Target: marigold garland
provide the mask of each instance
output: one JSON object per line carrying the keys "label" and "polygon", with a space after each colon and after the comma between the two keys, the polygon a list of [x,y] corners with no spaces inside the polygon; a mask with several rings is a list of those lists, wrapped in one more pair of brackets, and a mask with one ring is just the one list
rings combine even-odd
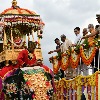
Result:
{"label": "marigold garland", "polygon": [[[61,69],[65,71],[68,67],[69,63],[70,59],[69,61],[69,56],[66,54],[62,54],[61,67]],[[66,58],[66,63],[64,63],[64,59],[65,55],[67,59]]]}
{"label": "marigold garland", "polygon": [[7,9],[6,9],[0,14],[5,14],[8,10],[12,10],[14,8],[12,7]]}
{"label": "marigold garland", "polygon": [[[57,74],[60,67],[60,64],[61,64],[60,60],[57,60],[57,56],[53,57],[53,61],[52,64],[53,64],[53,72],[54,72],[54,74]],[[54,62],[54,60],[56,60],[56,63]],[[58,63],[56,64],[56,63]]]}
{"label": "marigold garland", "polygon": [[73,59],[72,54],[70,57],[70,63],[72,68],[77,68],[78,64],[80,60],[80,54],[78,54],[76,60]]}
{"label": "marigold garland", "polygon": [[[59,89],[62,87],[66,88],[67,92],[66,90],[66,96],[68,92],[70,89],[76,90],[75,91],[75,100],[79,99],[77,97],[77,87],[81,87],[86,85],[87,87],[86,86],[87,90],[87,93],[89,100],[91,99],[95,99],[90,97],[92,96],[89,94],[92,94],[91,87],[92,86],[96,87],[96,100],[98,100],[98,72],[95,73],[91,75],[85,76],[78,76],[76,77],[72,80],[67,80],[64,78],[61,80],[55,82],[57,91],[62,91]],[[57,95],[59,95],[57,94],[60,93],[59,96],[60,98],[61,94],[62,93],[59,92],[57,93],[56,91]],[[62,84],[65,82],[67,84]],[[80,89],[80,94],[82,92]],[[84,82],[83,80],[84,78]],[[59,88],[57,88],[58,86]],[[73,88],[74,87],[76,88]]]}
{"label": "marigold garland", "polygon": [[90,47],[94,45],[95,44],[94,39],[94,37],[90,37],[89,36],[88,41]]}
{"label": "marigold garland", "polygon": [[93,60],[94,57],[96,52],[96,48],[94,46],[94,49],[93,49],[91,54],[89,58],[85,58],[87,57],[85,56],[83,47],[81,45],[80,49],[80,53],[82,60],[84,63],[84,64],[89,65],[90,65]]}

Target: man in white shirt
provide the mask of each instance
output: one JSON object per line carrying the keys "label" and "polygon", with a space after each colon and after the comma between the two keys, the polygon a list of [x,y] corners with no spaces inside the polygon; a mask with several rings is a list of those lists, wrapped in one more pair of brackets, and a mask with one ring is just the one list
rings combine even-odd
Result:
{"label": "man in white shirt", "polygon": [[61,41],[63,42],[60,48],[61,48],[61,52],[63,53],[67,51],[66,50],[70,49],[68,48],[72,46],[72,42],[67,38],[66,37],[64,34],[62,35],[61,36]]}
{"label": "man in white shirt", "polygon": [[77,27],[74,29],[74,32],[76,36],[74,43],[74,45],[79,44],[81,40],[80,29],[81,28]]}
{"label": "man in white shirt", "polygon": [[[76,36],[73,46],[75,46],[79,44],[80,44],[81,40],[80,29],[81,28],[77,27],[75,29],[74,27],[74,32]],[[74,73],[76,73],[76,75],[80,74],[81,70],[80,64],[81,65],[79,61],[79,64],[77,68],[75,70],[74,68]]]}

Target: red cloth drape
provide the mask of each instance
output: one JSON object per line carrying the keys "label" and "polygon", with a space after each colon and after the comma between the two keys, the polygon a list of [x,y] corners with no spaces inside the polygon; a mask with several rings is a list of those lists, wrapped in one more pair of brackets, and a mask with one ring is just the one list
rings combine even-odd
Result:
{"label": "red cloth drape", "polygon": [[30,61],[30,59],[28,59],[28,50],[26,49],[24,50],[22,50],[19,54],[17,59],[19,66],[22,66],[24,63],[30,66],[34,64],[36,61],[36,57],[34,53],[33,52],[33,57]]}
{"label": "red cloth drape", "polygon": [[22,50],[19,54],[17,60],[19,65],[21,66],[25,63],[28,64],[28,50],[26,49],[24,50]]}

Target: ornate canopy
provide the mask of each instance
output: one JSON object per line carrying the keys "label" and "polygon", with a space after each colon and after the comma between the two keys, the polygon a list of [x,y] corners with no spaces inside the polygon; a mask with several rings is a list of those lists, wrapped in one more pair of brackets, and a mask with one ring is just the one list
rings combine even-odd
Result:
{"label": "ornate canopy", "polygon": [[4,14],[19,14],[32,15],[38,15],[33,11],[31,11],[27,9],[21,8],[18,6],[17,7],[17,2],[18,1],[14,0],[12,2],[12,7],[4,10],[1,14],[3,15]]}
{"label": "ornate canopy", "polygon": [[41,30],[43,29],[44,24],[41,19],[39,14],[38,16],[34,11],[31,11],[27,9],[21,8],[18,6],[17,7],[17,2],[18,1],[14,0],[12,2],[12,4],[11,8],[9,8],[3,11],[0,15],[0,19],[5,22],[5,26],[13,27],[14,25],[14,27],[19,26],[25,26],[24,28],[25,30],[25,27],[29,28],[30,29],[34,29],[34,31]]}
{"label": "ornate canopy", "polygon": [[38,15],[34,12],[31,11],[27,9],[21,8],[18,6],[17,7],[17,2],[18,1],[14,0],[12,1],[12,5],[11,8],[9,8],[3,11],[0,15],[0,26],[2,30],[0,31],[2,34],[1,33],[2,38],[1,39],[3,38],[3,49],[1,53],[0,54],[0,62],[7,61],[11,60],[16,61],[17,58],[20,51],[25,47],[27,42],[26,41],[26,33],[28,36],[28,41],[30,41],[30,35],[32,35],[32,42],[34,42],[34,36],[33,34],[34,32],[37,33],[38,41],[38,47],[39,49],[36,48],[34,52],[35,52],[36,58],[37,59],[42,59],[42,56],[40,42],[40,36],[41,36],[43,32],[43,28],[44,24],[41,19],[40,16],[41,15]]}

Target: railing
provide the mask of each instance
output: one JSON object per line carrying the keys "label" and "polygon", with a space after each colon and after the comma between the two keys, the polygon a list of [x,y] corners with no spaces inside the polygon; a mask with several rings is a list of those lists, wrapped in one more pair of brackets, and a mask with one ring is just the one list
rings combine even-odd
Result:
{"label": "railing", "polygon": [[[74,77],[78,75],[80,75],[81,71],[83,71],[85,67],[84,68],[82,67],[83,65],[87,67],[88,66],[90,66],[92,62],[95,64],[92,64],[92,67],[97,67],[97,68],[99,72],[100,62],[100,42],[99,40],[98,45],[96,43],[91,45],[91,44],[86,45],[88,44],[77,45],[76,47],[71,47],[68,51],[67,49],[66,53],[60,54],[60,57],[59,55],[54,57],[52,57],[49,59],[50,61],[53,65],[53,70],[55,74],[57,74],[60,68],[65,71],[68,70],[69,67],[73,69],[70,69],[74,71],[73,74],[74,72]],[[98,56],[96,60],[94,59],[96,54],[97,52],[97,56]],[[78,70],[76,74],[75,76],[75,70]],[[96,62],[98,63],[95,63]]]}
{"label": "railing", "polygon": [[100,82],[100,72],[97,72],[93,74],[88,76],[80,76],[82,75],[75,77],[77,78],[71,79],[73,80],[68,80],[64,79],[64,78],[59,81],[57,81],[55,82],[55,86],[56,90],[54,94],[54,100],[85,100],[85,99],[81,99],[83,98],[82,95],[86,95],[85,96],[86,100],[96,100],[100,100],[100,84],[99,86]]}

